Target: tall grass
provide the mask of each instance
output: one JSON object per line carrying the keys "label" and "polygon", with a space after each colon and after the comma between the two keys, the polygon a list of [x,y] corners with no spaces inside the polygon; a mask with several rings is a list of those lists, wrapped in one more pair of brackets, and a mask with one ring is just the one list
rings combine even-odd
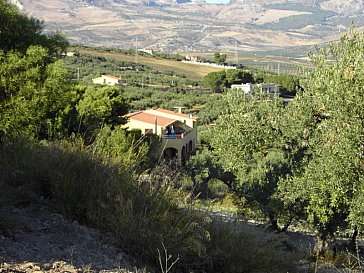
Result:
{"label": "tall grass", "polygon": [[60,141],[58,142],[43,142],[39,144],[8,144],[0,146],[0,202],[12,202],[19,205],[46,200],[59,211],[85,224],[114,234],[116,241],[123,249],[156,269],[160,267],[159,253],[165,250],[178,261],[169,272],[281,272],[276,270],[277,266],[288,272],[287,259],[276,255],[274,249],[261,247],[251,235],[242,232],[238,234],[224,225],[212,223],[208,217],[199,214],[190,207],[181,208],[179,194],[171,185],[172,178],[170,173],[157,170],[141,179],[136,179],[129,166],[124,166],[120,161],[116,164],[100,156],[76,142]]}
{"label": "tall grass", "polygon": [[155,190],[153,185],[149,183],[137,183],[127,166],[115,165],[95,155],[78,145],[63,141],[56,143],[43,142],[39,145],[24,144],[2,146],[0,152],[1,162],[0,166],[2,194],[2,199],[10,199],[19,203],[35,202],[41,197],[49,200],[61,212],[86,224],[107,231],[112,231],[120,244],[132,253],[146,261],[155,263],[157,259],[157,250],[162,248],[163,242],[169,252],[179,254],[184,261],[190,263],[187,257],[201,255],[205,231],[203,218],[196,215],[193,211],[181,210],[173,200],[171,191],[166,187],[162,190]]}

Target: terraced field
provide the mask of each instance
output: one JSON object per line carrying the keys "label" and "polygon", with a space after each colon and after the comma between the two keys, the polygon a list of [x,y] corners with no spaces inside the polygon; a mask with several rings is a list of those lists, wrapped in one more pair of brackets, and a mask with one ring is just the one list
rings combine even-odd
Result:
{"label": "terraced field", "polygon": [[[194,80],[200,80],[207,74],[211,72],[221,71],[221,68],[217,68],[205,66],[183,63],[178,61],[161,58],[150,56],[138,56],[137,61],[138,63],[146,65],[154,69],[162,72],[169,71],[175,71],[176,73],[183,74],[188,78]],[[102,50],[86,49],[77,49],[82,54],[86,54],[108,58],[115,58],[113,59],[129,62],[136,62],[136,57],[133,55],[129,55],[120,53],[103,51]]]}

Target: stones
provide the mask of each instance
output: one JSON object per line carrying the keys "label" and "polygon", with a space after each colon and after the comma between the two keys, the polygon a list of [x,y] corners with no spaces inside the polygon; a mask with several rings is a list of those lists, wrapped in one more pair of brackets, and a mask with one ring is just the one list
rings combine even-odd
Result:
{"label": "stones", "polygon": [[127,261],[127,257],[122,251],[111,244],[112,240],[108,234],[105,241],[102,235],[93,229],[81,225],[76,221],[70,220],[57,213],[52,213],[49,208],[32,206],[33,207],[19,208],[8,206],[2,206],[0,209],[0,217],[5,214],[9,222],[7,226],[8,232],[4,232],[0,234],[0,273],[10,272],[19,273],[57,273],[100,272],[102,271],[119,273],[128,272],[136,272]]}

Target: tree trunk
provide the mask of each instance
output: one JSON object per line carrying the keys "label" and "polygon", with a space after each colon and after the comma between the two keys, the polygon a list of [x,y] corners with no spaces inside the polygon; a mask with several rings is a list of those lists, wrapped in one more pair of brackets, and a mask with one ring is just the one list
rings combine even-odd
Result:
{"label": "tree trunk", "polygon": [[357,226],[355,226],[353,232],[350,242],[349,241],[349,245],[348,247],[350,251],[355,252],[357,247],[356,243],[358,234],[358,230]]}
{"label": "tree trunk", "polygon": [[329,253],[331,253],[335,258],[336,252],[336,241],[334,236],[332,232],[325,228],[320,228],[316,237],[316,249],[317,255],[322,257]]}
{"label": "tree trunk", "polygon": [[286,232],[288,228],[291,224],[293,220],[293,218],[295,217],[291,216],[288,221],[287,221],[283,227],[280,231],[282,232]]}
{"label": "tree trunk", "polygon": [[280,227],[279,229],[277,218],[275,213],[271,211],[268,211],[268,216],[270,224],[270,228],[275,231],[279,232],[280,231]]}

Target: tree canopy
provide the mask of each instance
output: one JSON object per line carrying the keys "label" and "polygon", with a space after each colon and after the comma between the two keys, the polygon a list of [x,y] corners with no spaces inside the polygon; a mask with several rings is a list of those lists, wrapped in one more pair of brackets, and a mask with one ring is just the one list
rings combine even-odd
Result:
{"label": "tree canopy", "polygon": [[273,210],[275,218],[281,214],[291,214],[307,221],[318,233],[318,246],[320,253],[328,246],[327,242],[337,229],[347,227],[362,229],[364,222],[364,209],[362,205],[364,193],[363,173],[364,145],[364,97],[363,93],[364,79],[364,33],[352,31],[344,35],[339,43],[334,43],[311,54],[311,61],[315,68],[308,76],[303,89],[293,101],[286,106],[278,101],[263,100],[255,98],[245,102],[238,94],[229,94],[225,97],[229,110],[218,118],[217,125],[213,130],[212,145],[219,156],[225,169],[232,171],[237,175],[238,182],[234,190],[246,200],[245,204],[253,203],[270,218]]}
{"label": "tree canopy", "polygon": [[218,64],[224,64],[227,58],[227,54],[224,54],[217,52],[215,53],[214,54],[214,62]]}
{"label": "tree canopy", "polygon": [[237,70],[224,70],[216,72],[212,72],[206,75],[203,80],[204,86],[215,92],[219,92],[223,91],[224,88],[230,88],[232,84],[243,83],[253,83],[254,79],[252,74],[250,71],[239,69],[235,69]]}
{"label": "tree canopy", "polygon": [[0,0],[0,49],[6,52],[10,50],[16,50],[24,53],[30,45],[39,45],[48,49],[51,55],[60,53],[66,50],[69,44],[62,34],[59,33],[43,34],[43,23],[38,19],[24,15],[16,6],[11,4],[4,0]]}
{"label": "tree canopy", "polygon": [[46,49],[39,46],[30,46],[24,55],[20,53],[11,51],[6,53],[0,50],[0,122],[3,133],[9,136],[47,137],[54,134],[59,129],[58,124],[63,114],[63,110],[67,107],[69,97],[68,95],[69,87],[67,78],[68,73],[61,61],[56,61],[52,63],[46,63],[49,56]]}

